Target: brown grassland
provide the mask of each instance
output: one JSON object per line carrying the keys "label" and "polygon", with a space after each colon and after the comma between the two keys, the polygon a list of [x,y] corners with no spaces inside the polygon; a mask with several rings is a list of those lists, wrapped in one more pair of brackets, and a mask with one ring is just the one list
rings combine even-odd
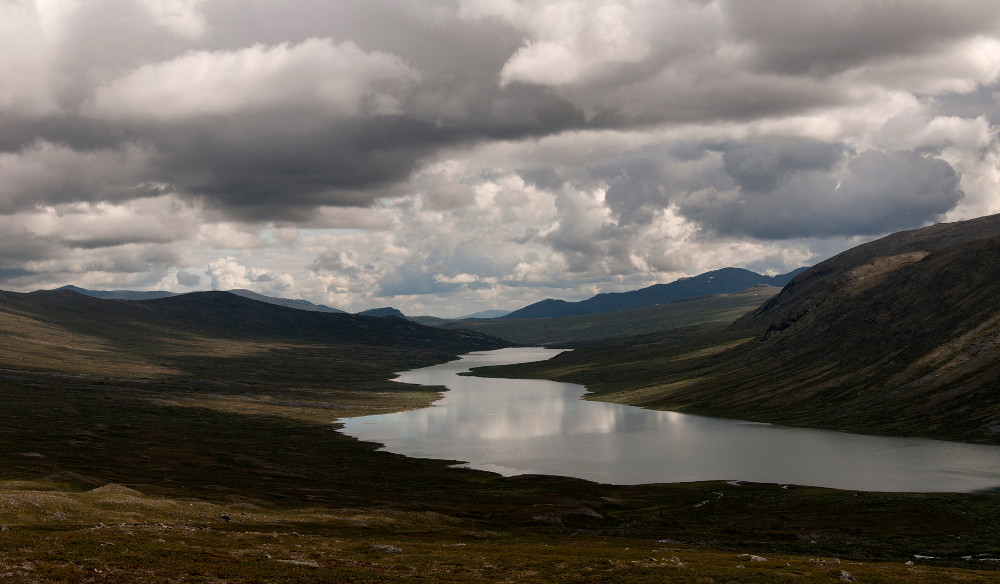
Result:
{"label": "brown grassland", "polygon": [[1000,497],[994,494],[914,494],[862,493],[779,485],[711,483],[617,486],[556,477],[510,477],[453,467],[453,461],[407,459],[337,433],[336,418],[425,406],[437,398],[440,388],[413,387],[386,381],[394,371],[444,360],[443,352],[393,346],[352,346],[322,337],[232,335],[223,328],[130,320],[132,307],[96,320],[82,304],[63,314],[32,309],[20,299],[4,299],[0,319],[0,582],[61,582],[637,582],[994,582],[1000,580]]}

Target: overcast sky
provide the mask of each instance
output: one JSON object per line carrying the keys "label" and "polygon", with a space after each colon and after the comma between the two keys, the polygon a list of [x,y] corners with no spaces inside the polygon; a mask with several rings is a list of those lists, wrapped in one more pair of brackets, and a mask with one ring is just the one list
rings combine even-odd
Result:
{"label": "overcast sky", "polygon": [[995,0],[823,0],[659,0],[611,2],[595,0],[0,0],[0,289],[23,291],[73,284],[88,288],[184,291],[239,288],[331,305],[351,312],[390,304],[412,315],[454,316],[487,309],[514,309],[547,297],[578,300],[602,291],[628,290],[728,266],[780,274],[891,231],[1000,212],[1000,3]]}

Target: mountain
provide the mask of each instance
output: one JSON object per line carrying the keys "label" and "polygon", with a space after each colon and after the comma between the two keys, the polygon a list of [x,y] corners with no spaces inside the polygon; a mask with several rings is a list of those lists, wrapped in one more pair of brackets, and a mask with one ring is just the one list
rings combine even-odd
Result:
{"label": "mountain", "polygon": [[226,292],[197,292],[149,300],[132,301],[99,299],[64,290],[24,293],[0,292],[0,335],[20,340],[0,350],[0,367],[141,378],[210,379],[242,383],[264,380],[285,384],[327,384],[340,380],[386,379],[393,372],[452,359],[465,352],[510,346],[506,341],[469,331],[453,331],[423,326],[406,320],[306,311],[264,303]]}
{"label": "mountain", "polygon": [[603,293],[579,302],[569,302],[561,300],[547,299],[512,312],[503,317],[508,319],[523,318],[550,318],[612,312],[654,306],[694,297],[736,293],[760,284],[781,287],[807,268],[801,268],[790,273],[771,277],[740,268],[724,268],[666,284],[658,284],[630,292],[616,293]]}
{"label": "mountain", "polygon": [[595,393],[616,402],[718,416],[880,434],[906,435],[1000,443],[1000,284],[1000,214],[978,219],[901,232],[848,250],[798,275],[777,295],[733,324],[728,330],[649,340],[608,343],[560,356],[529,374],[584,383]]}
{"label": "mountain", "polygon": [[234,289],[228,291],[238,296],[270,304],[278,305],[301,310],[319,312],[344,313],[345,311],[334,308],[324,305],[318,305],[302,299],[288,299],[268,296],[244,289]]}
{"label": "mountain", "polygon": [[376,308],[363,311],[355,314],[363,316],[378,317],[380,318],[390,316],[403,319],[407,318],[402,312],[397,309],[390,307],[384,307],[382,308]]}
{"label": "mountain", "polygon": [[499,310],[486,310],[463,316],[458,317],[453,320],[487,319],[500,318],[508,315],[511,311]]}
{"label": "mountain", "polygon": [[90,290],[71,285],[66,285],[56,290],[67,290],[95,298],[125,300],[147,300],[173,296],[177,293],[165,291],[145,291],[113,290],[109,291],[101,290]]}
{"label": "mountain", "polygon": [[[133,301],[138,300],[148,300],[179,295],[178,293],[163,291],[141,291],[119,290],[108,291],[100,290],[90,290],[71,285],[66,285],[56,290],[67,290],[95,298]],[[295,300],[268,296],[244,289],[236,289],[228,291],[233,294],[261,302],[309,311],[343,313],[344,311],[324,305],[317,305],[305,300]]]}
{"label": "mountain", "polygon": [[614,312],[552,318],[467,320],[422,323],[452,329],[463,328],[502,338],[517,344],[554,346],[563,346],[609,338],[651,334],[678,327],[710,323],[722,328],[749,311],[754,309],[779,292],[777,287],[758,285],[738,293],[694,298],[648,307]]}

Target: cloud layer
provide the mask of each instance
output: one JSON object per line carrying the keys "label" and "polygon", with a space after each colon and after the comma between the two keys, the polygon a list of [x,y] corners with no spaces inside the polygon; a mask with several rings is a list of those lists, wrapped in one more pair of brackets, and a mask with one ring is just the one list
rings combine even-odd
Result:
{"label": "cloud layer", "polygon": [[184,290],[239,287],[356,310],[392,304],[411,314],[454,315],[492,308],[513,309],[548,296],[577,300],[597,292],[630,289],[729,265],[779,273],[886,232],[1000,211],[997,129],[1000,122],[1000,6],[991,1],[959,0],[904,3],[833,0],[819,4],[773,0],[566,1],[464,0],[368,2],[196,0],[11,0],[0,7],[0,288],[22,290],[73,283],[86,287]]}

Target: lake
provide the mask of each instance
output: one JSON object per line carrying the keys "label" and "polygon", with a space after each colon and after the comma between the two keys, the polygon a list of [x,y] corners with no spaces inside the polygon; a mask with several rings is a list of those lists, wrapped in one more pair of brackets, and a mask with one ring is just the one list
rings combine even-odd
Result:
{"label": "lake", "polygon": [[444,398],[425,409],[390,414],[341,419],[343,433],[367,441],[382,443],[387,451],[414,457],[464,461],[468,467],[507,475],[544,474],[576,477],[604,483],[623,484],[724,480],[819,486],[852,490],[926,492],[969,492],[1000,487],[1000,447],[924,439],[868,436],[682,414],[580,399],[587,391],[580,385],[539,380],[490,379],[457,375],[473,367],[544,360],[561,351],[541,348],[517,348],[464,355],[460,360],[400,374],[398,382],[448,386]]}

